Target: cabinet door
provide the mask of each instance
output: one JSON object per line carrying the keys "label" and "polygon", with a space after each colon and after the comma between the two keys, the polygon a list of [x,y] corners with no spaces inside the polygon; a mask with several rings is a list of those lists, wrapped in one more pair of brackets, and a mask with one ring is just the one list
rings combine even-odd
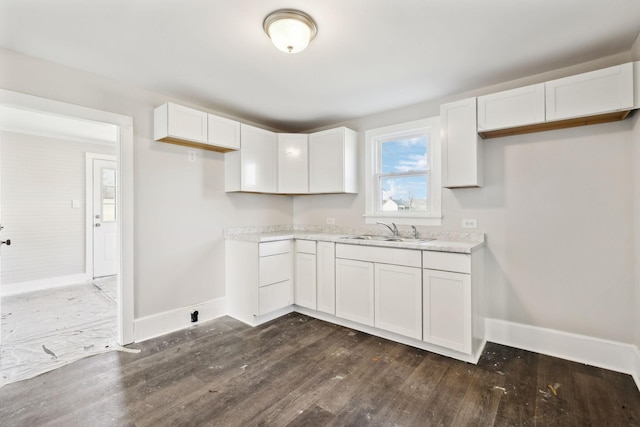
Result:
{"label": "cabinet door", "polygon": [[336,261],[336,316],[370,326],[374,326],[374,264],[372,263],[338,258]]}
{"label": "cabinet door", "polygon": [[294,292],[294,300],[296,305],[309,308],[314,310],[317,308],[316,303],[316,255],[297,252],[295,256],[295,269]]}
{"label": "cabinet door", "polygon": [[309,134],[309,192],[314,193],[357,193],[357,133],[349,129],[343,127],[325,131]]}
{"label": "cabinet door", "polygon": [[478,132],[484,131],[517,127],[545,122],[545,86],[542,82],[541,84],[533,85],[483,96],[477,97],[478,119]]}
{"label": "cabinet door", "polygon": [[207,113],[191,108],[186,107],[169,102],[158,107],[154,110],[154,139],[165,141],[181,141],[201,143],[207,143]]}
{"label": "cabinet door", "polygon": [[423,274],[423,340],[444,347],[471,355],[472,345],[471,276],[467,274],[455,273],[424,269]]}
{"label": "cabinet door", "polygon": [[278,134],[278,193],[303,194],[309,192],[308,175],[308,136],[305,134]]}
{"label": "cabinet door", "polygon": [[317,280],[316,284],[317,288],[317,310],[334,315],[336,314],[335,303],[335,243],[331,242],[317,242]]}
{"label": "cabinet door", "polygon": [[210,114],[208,114],[208,144],[221,148],[231,150],[240,150],[240,123],[236,121]]}
{"label": "cabinet door", "polygon": [[441,106],[441,130],[443,186],[447,188],[470,187],[482,187],[482,147],[480,138],[477,133],[476,98],[472,98]]}
{"label": "cabinet door", "polygon": [[633,63],[629,63],[551,81],[545,83],[546,95],[546,120],[549,121],[581,117],[624,110],[633,109]]}
{"label": "cabinet door", "polygon": [[420,268],[381,264],[375,263],[375,327],[417,339],[422,339],[422,273]]}
{"label": "cabinet door", "polygon": [[273,193],[277,193],[277,142],[275,133],[258,128],[242,124],[241,127],[241,143],[242,145],[240,166],[241,180],[241,191],[247,191]]}

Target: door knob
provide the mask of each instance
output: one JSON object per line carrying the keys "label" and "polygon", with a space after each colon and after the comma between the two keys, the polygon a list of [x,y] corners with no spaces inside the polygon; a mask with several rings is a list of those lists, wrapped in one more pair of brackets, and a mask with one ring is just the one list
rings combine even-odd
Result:
{"label": "door knob", "polygon": [[96,227],[101,227],[101,224],[100,223],[96,223],[95,226]]}
{"label": "door knob", "polygon": [[11,244],[11,240],[9,239],[5,240],[7,241],[0,241],[0,245],[5,244],[8,246],[12,245]]}

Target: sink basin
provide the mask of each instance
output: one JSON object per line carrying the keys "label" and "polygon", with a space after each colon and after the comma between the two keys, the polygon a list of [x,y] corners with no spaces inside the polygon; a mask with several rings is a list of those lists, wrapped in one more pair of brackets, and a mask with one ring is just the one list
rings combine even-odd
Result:
{"label": "sink basin", "polygon": [[342,237],[343,239],[360,240],[367,240],[386,241],[391,241],[395,238],[386,236],[368,235],[357,235],[355,236],[348,236]]}
{"label": "sink basin", "polygon": [[357,235],[353,236],[345,236],[341,239],[357,240],[361,240],[380,241],[394,242],[413,243],[417,244],[429,242],[436,239],[426,238],[415,238],[401,237],[389,236],[367,235]]}

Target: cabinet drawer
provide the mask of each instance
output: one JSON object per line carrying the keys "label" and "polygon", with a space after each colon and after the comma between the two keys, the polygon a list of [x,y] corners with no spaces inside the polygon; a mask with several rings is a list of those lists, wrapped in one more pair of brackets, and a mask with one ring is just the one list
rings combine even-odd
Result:
{"label": "cabinet drawer", "polygon": [[423,251],[422,260],[423,264],[423,268],[428,269],[447,271],[465,273],[471,273],[471,256],[467,254],[460,254],[443,252],[429,251]]}
{"label": "cabinet drawer", "polygon": [[296,240],[295,243],[295,248],[296,252],[306,253],[311,254],[316,254],[316,243],[315,241],[305,240]]}
{"label": "cabinet drawer", "polygon": [[263,315],[288,306],[292,304],[292,284],[290,280],[287,280],[282,282],[259,288],[258,293],[258,315]]}
{"label": "cabinet drawer", "polygon": [[262,243],[259,244],[259,257],[274,255],[278,254],[287,253],[290,251],[290,240],[281,240],[283,241],[278,241]]}
{"label": "cabinet drawer", "polygon": [[291,279],[291,258],[290,254],[287,253],[281,254],[264,257],[259,257],[259,285],[260,287],[287,280]]}
{"label": "cabinet drawer", "polygon": [[388,264],[401,265],[413,267],[421,267],[420,251],[408,249],[387,248],[370,246],[358,245],[336,244],[336,257],[341,258]]}

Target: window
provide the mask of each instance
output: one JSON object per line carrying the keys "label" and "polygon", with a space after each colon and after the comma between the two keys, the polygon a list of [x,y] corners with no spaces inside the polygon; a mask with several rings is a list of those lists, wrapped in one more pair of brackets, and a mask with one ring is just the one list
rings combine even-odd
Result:
{"label": "window", "polygon": [[365,131],[365,138],[367,162],[366,179],[366,223],[388,220],[401,224],[426,225],[441,225],[440,128],[439,116],[426,119]]}

